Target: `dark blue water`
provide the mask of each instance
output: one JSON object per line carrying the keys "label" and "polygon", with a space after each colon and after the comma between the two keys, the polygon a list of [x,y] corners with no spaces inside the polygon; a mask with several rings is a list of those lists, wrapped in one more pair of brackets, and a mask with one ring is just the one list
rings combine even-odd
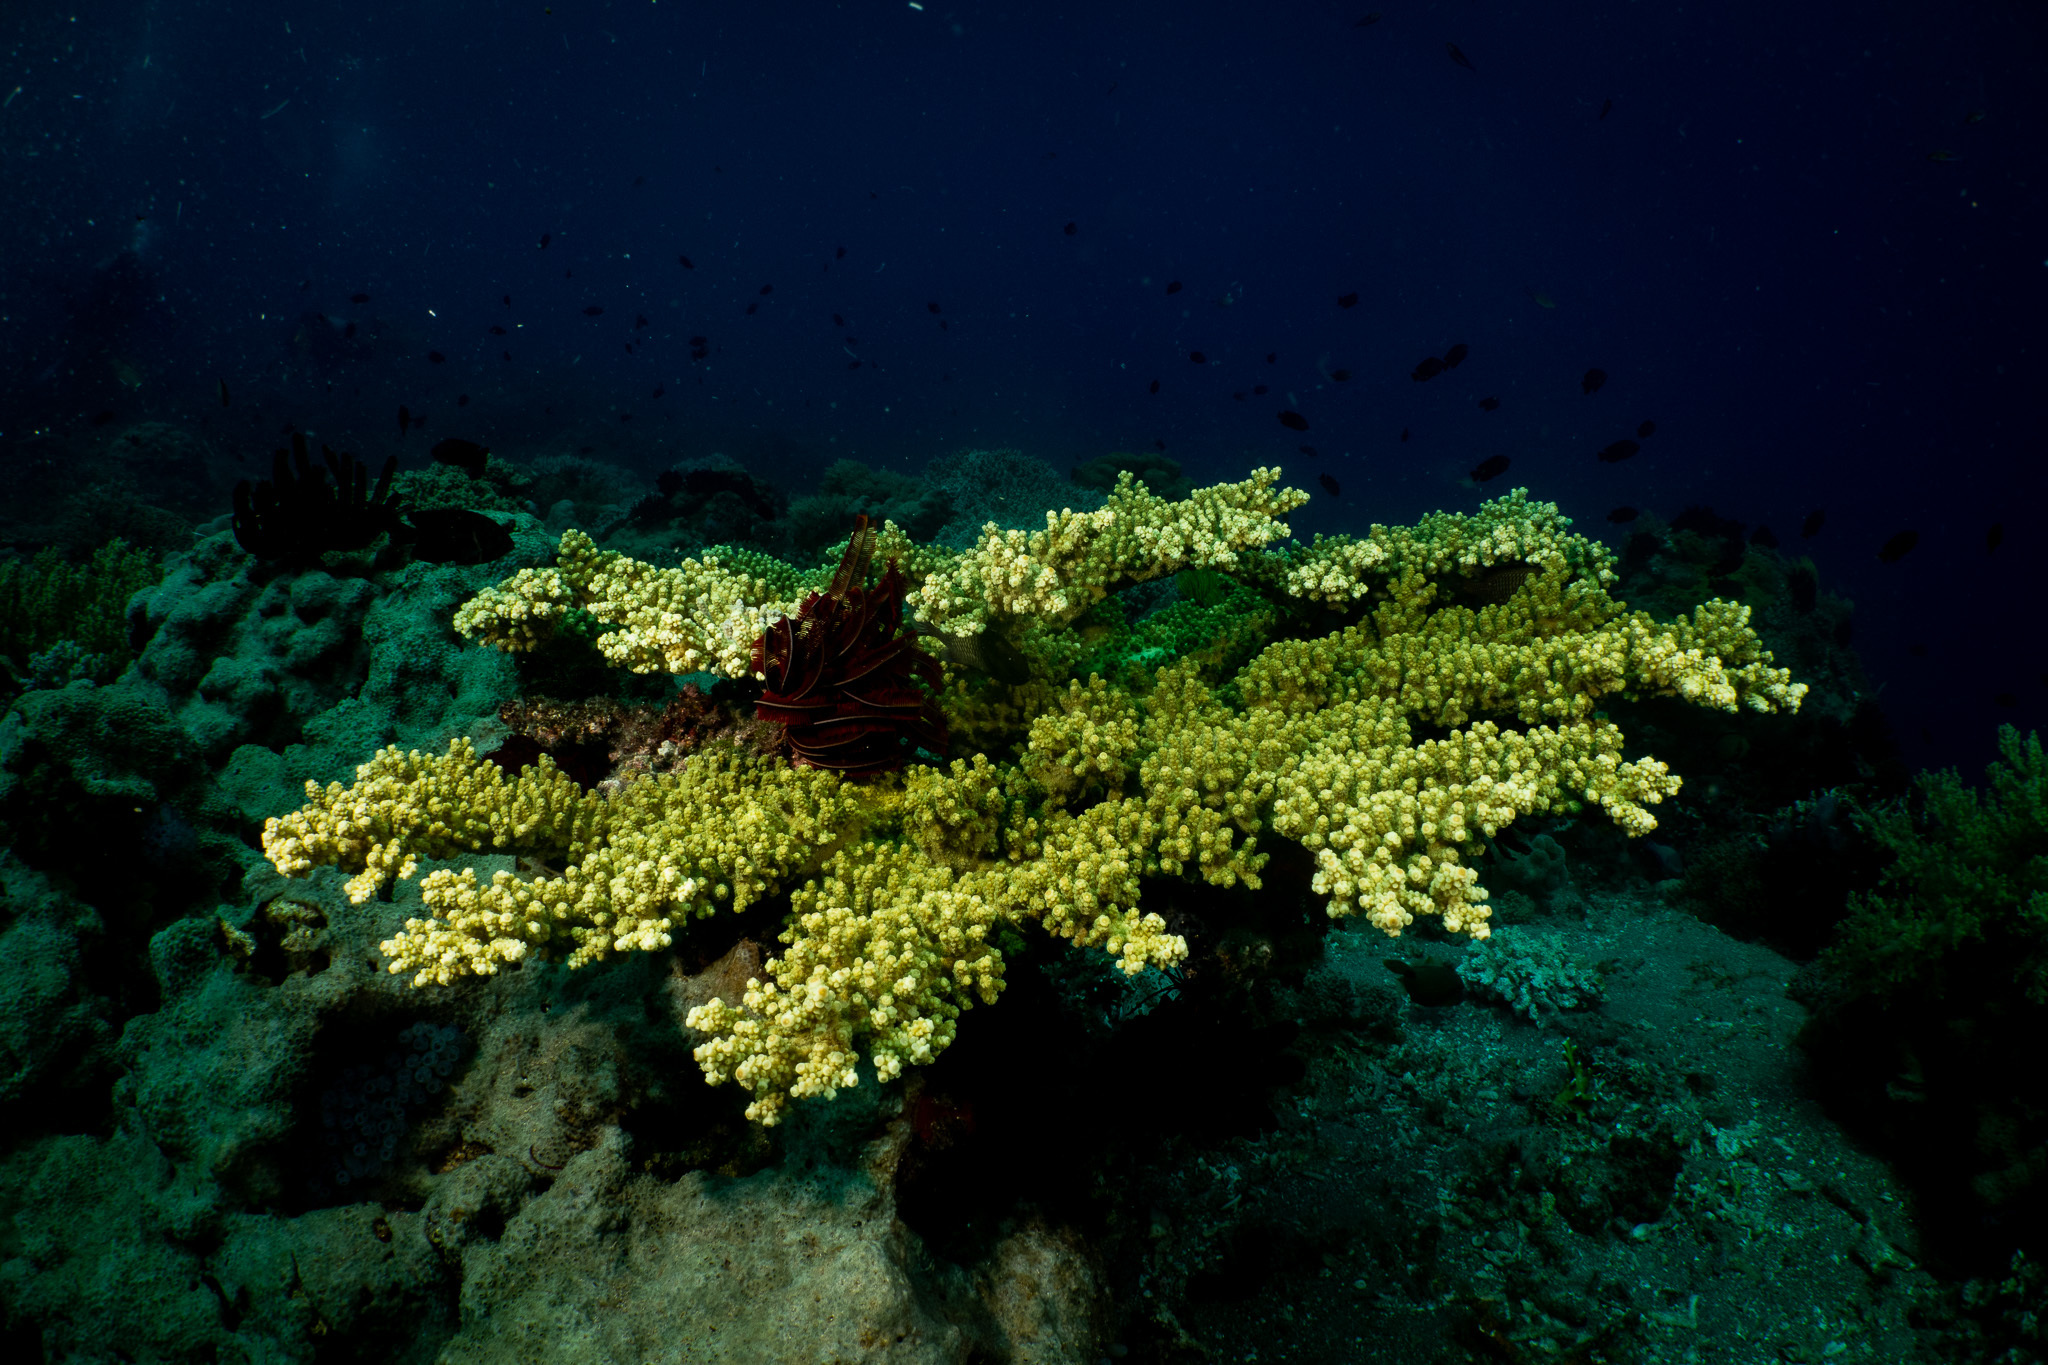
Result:
{"label": "dark blue water", "polygon": [[[178,421],[260,458],[288,423],[360,453],[420,460],[433,439],[460,433],[510,456],[582,445],[650,471],[683,454],[726,450],[790,486],[840,456],[907,471],[966,446],[1015,446],[1061,466],[1111,450],[1162,449],[1204,481],[1279,462],[1299,484],[1329,472],[1344,490],[1297,517],[1300,534],[1474,504],[1460,477],[1493,454],[1513,461],[1506,476],[1593,525],[1619,503],[1672,515],[1696,502],[1792,542],[1809,510],[1827,514],[1810,550],[1826,585],[1856,600],[1856,637],[1910,762],[1980,762],[1994,718],[2036,723],[2048,694],[2035,600],[2042,443],[2040,316],[2048,306],[2039,6],[2001,3],[1933,11],[1855,6],[1437,5],[1387,10],[1331,6],[873,4],[273,7],[249,4],[9,6],[0,133],[8,211],[0,217],[0,462],[36,429],[77,429],[101,412]],[[1658,431],[1623,465],[1593,455],[1649,418]],[[1471,359],[1426,385],[1410,369],[1458,341]],[[1903,528],[1921,540],[1895,565],[1875,551]],[[1579,391],[1589,366],[1612,376],[1594,396]],[[401,440],[401,403],[428,420]]]}

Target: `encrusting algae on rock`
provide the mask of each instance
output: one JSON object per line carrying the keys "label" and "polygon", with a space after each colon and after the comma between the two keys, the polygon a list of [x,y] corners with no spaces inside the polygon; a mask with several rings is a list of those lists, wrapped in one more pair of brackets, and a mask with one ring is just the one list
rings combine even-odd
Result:
{"label": "encrusting algae on rock", "polygon": [[[495,972],[535,951],[582,966],[615,951],[664,949],[688,919],[788,895],[783,947],[735,1005],[716,999],[689,1014],[706,1078],[747,1088],[750,1119],[774,1124],[790,1101],[854,1086],[863,1051],[884,1081],[943,1052],[972,1002],[993,1003],[1004,986],[999,934],[1034,920],[1050,934],[1112,955],[1127,974],[1180,962],[1188,944],[1140,901],[1148,877],[1259,887],[1265,838],[1294,840],[1314,856],[1314,888],[1333,918],[1358,916],[1392,936],[1425,914],[1474,939],[1488,934],[1486,892],[1466,860],[1520,816],[1597,804],[1631,836],[1656,828],[1650,809],[1680,785],[1655,758],[1624,759],[1623,734],[1598,711],[1602,697],[1665,695],[1724,710],[1796,711],[1806,688],[1772,665],[1740,605],[1716,601],[1665,624],[1611,599],[1611,555],[1520,489],[1464,514],[1293,545],[1281,517],[1307,500],[1267,469],[1169,503],[1124,475],[1101,512],[1048,514],[1044,532],[986,531],[966,553],[915,545],[891,523],[874,543],[915,584],[905,601],[927,632],[1004,632],[1033,664],[1017,686],[950,669],[938,697],[954,753],[861,780],[716,743],[609,796],[580,789],[545,758],[511,777],[459,739],[440,757],[384,750],[348,786],[309,787],[306,807],[266,823],[263,848],[282,873],[338,864],[358,904],[426,859],[490,850],[561,860],[559,878],[435,870],[421,884],[431,919],[412,919],[382,950],[422,987]],[[552,569],[526,569],[460,609],[456,627],[506,650],[532,649],[574,609],[611,628],[597,643],[609,661],[637,672],[708,670],[745,685],[753,641],[798,604],[770,588],[830,575],[708,556],[663,570],[608,552],[571,530]],[[1253,609],[1234,619],[1265,641],[1240,668],[1192,631],[1148,634],[1143,665],[1076,677],[1074,663],[1122,637],[1095,619],[1114,591],[1188,570],[1223,571]]]}

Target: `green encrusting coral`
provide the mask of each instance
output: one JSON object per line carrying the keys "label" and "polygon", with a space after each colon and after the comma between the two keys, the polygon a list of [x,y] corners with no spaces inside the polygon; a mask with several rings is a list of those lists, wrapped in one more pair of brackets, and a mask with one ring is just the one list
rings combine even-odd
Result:
{"label": "green encrusting coral", "polygon": [[[1038,533],[990,527],[969,551],[917,544],[891,523],[879,541],[916,584],[907,603],[934,653],[989,632],[1012,642],[1031,667],[1020,683],[948,667],[940,694],[953,753],[861,782],[714,744],[610,797],[580,790],[544,760],[509,778],[460,740],[442,756],[386,749],[345,786],[308,787],[308,805],[266,824],[264,852],[287,875],[330,863],[350,871],[358,902],[426,859],[494,849],[560,860],[559,877],[435,869],[421,885],[428,914],[382,945],[390,968],[426,986],[494,972],[534,951],[589,963],[613,951],[662,949],[694,917],[787,896],[782,945],[738,1000],[715,999],[690,1013],[705,1076],[750,1090],[749,1117],[774,1123],[791,1099],[836,1094],[866,1055],[884,1080],[946,1048],[965,1009],[1002,991],[1004,939],[1031,922],[1136,974],[1182,961],[1188,945],[1142,902],[1147,881],[1165,877],[1258,888],[1274,837],[1302,845],[1331,918],[1358,916],[1391,935],[1425,914],[1477,939],[1487,935],[1486,893],[1469,861],[1501,827],[1527,814],[1598,804],[1632,836],[1656,827],[1649,809],[1679,787],[1657,759],[1630,757],[1599,701],[1610,694],[1671,696],[1722,709],[1796,710],[1806,689],[1770,663],[1739,605],[1715,601],[1665,623],[1613,601],[1611,556],[1521,489],[1467,514],[1297,546],[1279,517],[1307,500],[1264,468],[1247,480],[1160,499],[1124,472],[1101,511],[1048,513]],[[456,628],[505,650],[533,650],[578,611],[602,623],[604,656],[633,672],[708,670],[743,680],[751,642],[810,577],[757,557],[710,555],[658,570],[568,532],[555,568],[522,571],[460,609]],[[1116,593],[1185,572],[1180,602],[1131,622]]]}

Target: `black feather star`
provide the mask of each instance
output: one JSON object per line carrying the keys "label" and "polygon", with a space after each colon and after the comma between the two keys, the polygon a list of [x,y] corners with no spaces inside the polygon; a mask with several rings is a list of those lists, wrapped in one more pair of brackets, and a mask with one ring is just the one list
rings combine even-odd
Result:
{"label": "black feather star", "polygon": [[275,450],[272,479],[236,484],[232,528],[241,548],[261,559],[305,563],[328,551],[360,549],[400,527],[398,503],[389,490],[398,460],[389,457],[372,489],[368,468],[349,455],[322,446],[325,468],[313,464],[303,435],[294,432],[291,451]]}

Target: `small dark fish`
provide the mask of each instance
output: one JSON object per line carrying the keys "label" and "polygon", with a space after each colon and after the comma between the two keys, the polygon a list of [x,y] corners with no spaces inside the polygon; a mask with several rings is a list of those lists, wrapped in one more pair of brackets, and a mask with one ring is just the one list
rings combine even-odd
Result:
{"label": "small dark fish", "polygon": [[508,335],[507,330],[503,326],[494,324],[489,329],[490,334],[496,336],[503,336]]}
{"label": "small dark fish", "polygon": [[350,299],[351,303],[360,305],[369,302],[371,297],[368,293],[359,292],[352,295]]}
{"label": "small dark fish", "polygon": [[637,330],[650,325],[649,321],[644,314],[636,314],[634,325],[634,329]]}
{"label": "small dark fish", "polygon": [[1484,411],[1491,412],[1497,410],[1500,405],[1500,400],[1496,397],[1487,397],[1479,401],[1479,407]]}
{"label": "small dark fish", "polygon": [[539,248],[546,249],[549,245],[551,241],[551,233],[544,232],[539,239]]}
{"label": "small dark fish", "polygon": [[702,360],[708,357],[709,352],[707,347],[692,348],[691,357],[694,360]]}
{"label": "small dark fish", "polygon": [[1400,434],[1399,440],[1404,443],[1410,440],[1411,433],[1409,429],[1404,427]]}
{"label": "small dark fish", "polygon": [[1159,438],[1155,438],[1153,442],[1156,449],[1162,452],[1166,450],[1167,446],[1163,439]]}
{"label": "small dark fish", "polygon": [[694,264],[687,255],[679,255],[677,259],[679,264],[684,268],[689,269],[695,269]]}
{"label": "small dark fish", "polygon": [[950,331],[950,325],[947,320],[942,319],[939,324],[942,331]]}
{"label": "small dark fish", "polygon": [[1382,16],[1377,12],[1367,14],[1354,24],[1355,28],[1369,27],[1379,22]]}
{"label": "small dark fish", "polygon": [[1647,439],[1654,435],[1656,429],[1656,423],[1651,420],[1644,420],[1637,429],[1637,438],[1642,439]]}
{"label": "small dark fish", "polygon": [[1994,704],[2003,709],[2016,709],[2019,704],[2019,700],[2015,694],[2010,692],[2000,692],[1993,695],[1992,699]]}
{"label": "small dark fish", "polygon": [[401,404],[398,410],[398,425],[401,436],[405,435],[413,424],[413,418],[408,406]]}
{"label": "small dark fish", "polygon": [[1775,533],[1766,525],[1759,525],[1752,533],[1749,538],[1750,544],[1766,548],[1777,548],[1780,542]]}
{"label": "small dark fish", "polygon": [[92,417],[91,424],[96,427],[108,424],[114,420],[116,414],[111,410],[103,410]]}
{"label": "small dark fish", "polygon": [[835,260],[844,259],[847,253],[847,249],[842,245],[835,248]]}
{"label": "small dark fish", "polygon": [[1302,445],[1298,447],[1298,452],[1312,458],[1318,457],[1318,451],[1313,445]]}
{"label": "small dark fish", "polygon": [[1425,382],[1436,377],[1445,371],[1445,367],[1442,361],[1435,357],[1426,357],[1411,371],[1411,379],[1417,382]]}
{"label": "small dark fish", "polygon": [[604,311],[603,307],[599,305],[590,305],[585,307],[582,311],[585,316],[594,317],[602,315]]}
{"label": "small dark fish", "polygon": [[858,348],[861,343],[858,338],[848,334],[844,339],[845,346],[854,348]]}
{"label": "small dark fish", "polygon": [[430,450],[431,457],[437,462],[465,470],[474,477],[481,477],[487,466],[488,448],[469,440],[450,438],[436,443]]}
{"label": "small dark fish", "polygon": [[629,412],[622,412],[620,415],[620,422],[627,423],[633,420],[633,415]]}
{"label": "small dark fish", "polygon": [[1291,410],[1283,410],[1278,413],[1278,419],[1283,426],[1298,432],[1306,431],[1310,428],[1307,419],[1299,413]]}
{"label": "small dark fish", "polygon": [[1582,393],[1589,396],[1603,387],[1607,379],[1606,372],[1597,368],[1592,368],[1586,372],[1581,381]]}
{"label": "small dark fish", "polygon": [[744,311],[746,315],[751,316],[756,314],[758,310],[758,302],[750,302],[747,306]]}
{"label": "small dark fish", "polygon": [[635,343],[631,341],[623,342],[624,350],[629,354],[635,353]]}
{"label": "small dark fish", "polygon": [[1277,357],[1277,353],[1268,353],[1265,357],[1265,363],[1270,364],[1276,363]]}
{"label": "small dark fish", "polygon": [[651,398],[657,400],[663,397],[665,392],[665,386],[658,384],[652,392]]}
{"label": "small dark fish", "polygon": [[1987,552],[1995,552],[2004,539],[2004,529],[2002,523],[1994,523],[1988,529],[1986,535],[1986,546]]}
{"label": "small dark fish", "polygon": [[701,348],[708,346],[708,339],[703,336],[699,335],[690,337],[689,344],[693,347]]}
{"label": "small dark fish", "polygon": [[1597,457],[1602,463],[1617,463],[1627,460],[1639,452],[1640,446],[1636,441],[1623,439],[1606,446],[1598,452]]}
{"label": "small dark fish", "polygon": [[759,295],[764,297],[770,295],[773,289],[772,283],[764,283],[758,290]]}
{"label": "small dark fish", "polygon": [[1608,522],[1618,524],[1627,524],[1637,519],[1640,514],[1637,508],[1630,506],[1621,506],[1613,509],[1605,516]]}
{"label": "small dark fish", "polygon": [[1181,291],[1183,287],[1183,282],[1176,280],[1168,283],[1165,288],[1166,294],[1170,295],[1175,294]]}
{"label": "small dark fish", "polygon": [[512,305],[512,297],[508,294],[502,295],[502,302],[504,306],[509,307]]}
{"label": "small dark fish", "polygon": [[1446,42],[1446,50],[1451,60],[1459,66],[1476,72],[1476,68],[1455,44]]}
{"label": "small dark fish", "polygon": [[358,328],[356,323],[352,321],[345,325],[343,334],[345,339],[353,339],[357,334]]}
{"label": "small dark fish", "polygon": [[934,315],[940,314],[942,310],[939,303],[932,301],[927,304],[928,312]]}
{"label": "small dark fish", "polygon": [[1154,378],[1149,385],[1149,393],[1156,394],[1160,391],[1160,381]]}
{"label": "small dark fish", "polygon": [[467,407],[471,398],[466,394],[459,394],[457,401],[458,407]]}
{"label": "small dark fish", "polygon": [[1254,396],[1263,396],[1269,391],[1267,385],[1255,385],[1251,391]]}
{"label": "small dark fish", "polygon": [[836,327],[843,329],[846,325],[842,315],[836,313],[832,315],[832,319]]}
{"label": "small dark fish", "polygon": [[632,182],[633,187],[638,188],[645,184],[645,175],[636,175]]}
{"label": "small dark fish", "polygon": [[1485,460],[1471,471],[1470,477],[1474,483],[1482,483],[1497,477],[1509,468],[1511,462],[1508,457],[1497,455]]}
{"label": "small dark fish", "polygon": [[1460,365],[1469,353],[1469,347],[1463,343],[1458,343],[1449,348],[1441,359],[1445,369],[1453,369]]}
{"label": "small dark fish", "polygon": [[514,545],[510,530],[483,513],[461,508],[437,508],[405,514],[410,525],[399,537],[411,541],[415,558],[433,563],[471,565],[489,563],[510,553]]}
{"label": "small dark fish", "polygon": [[1877,552],[1877,557],[1884,563],[1896,563],[1912,550],[1918,544],[1919,532],[1908,529],[1895,534],[1886,541]]}
{"label": "small dark fish", "polygon": [[1598,115],[1598,120],[1604,120],[1613,107],[1613,101],[1610,97],[1604,100]]}
{"label": "small dark fish", "polygon": [[1232,393],[1233,400],[1242,402],[1246,400],[1248,395],[1243,391],[1236,391]]}
{"label": "small dark fish", "polygon": [[847,366],[848,370],[856,370],[862,367],[863,362],[857,359],[849,362]]}
{"label": "small dark fish", "polygon": [[1072,236],[1077,234],[1077,224],[1070,221],[1064,225],[1063,231],[1065,235]]}
{"label": "small dark fish", "polygon": [[1356,306],[1359,301],[1359,294],[1354,291],[1338,297],[1336,301],[1339,308],[1348,309]]}
{"label": "small dark fish", "polygon": [[1821,509],[1814,509],[1808,513],[1802,522],[1800,530],[1801,539],[1809,539],[1818,534],[1824,525],[1825,521],[1825,512]]}
{"label": "small dark fish", "polygon": [[510,362],[512,358],[508,350],[501,352],[502,359],[506,362]]}
{"label": "small dark fish", "polygon": [[427,355],[428,360],[434,364],[440,364],[445,363],[446,358],[444,354],[438,351],[430,351]]}
{"label": "small dark fish", "polygon": [[1341,496],[1341,489],[1339,483],[1330,474],[1325,473],[1318,476],[1318,480],[1321,486],[1332,496]]}
{"label": "small dark fish", "polygon": [[1189,362],[1199,365],[1207,364],[1206,356],[1202,351],[1196,350],[1189,353]]}
{"label": "small dark fish", "polygon": [[218,379],[218,393],[220,404],[224,409],[231,406],[230,393],[224,379]]}
{"label": "small dark fish", "polygon": [[1330,377],[1333,382],[1345,382],[1349,380],[1351,376],[1351,372],[1347,369],[1337,369],[1330,372]]}

